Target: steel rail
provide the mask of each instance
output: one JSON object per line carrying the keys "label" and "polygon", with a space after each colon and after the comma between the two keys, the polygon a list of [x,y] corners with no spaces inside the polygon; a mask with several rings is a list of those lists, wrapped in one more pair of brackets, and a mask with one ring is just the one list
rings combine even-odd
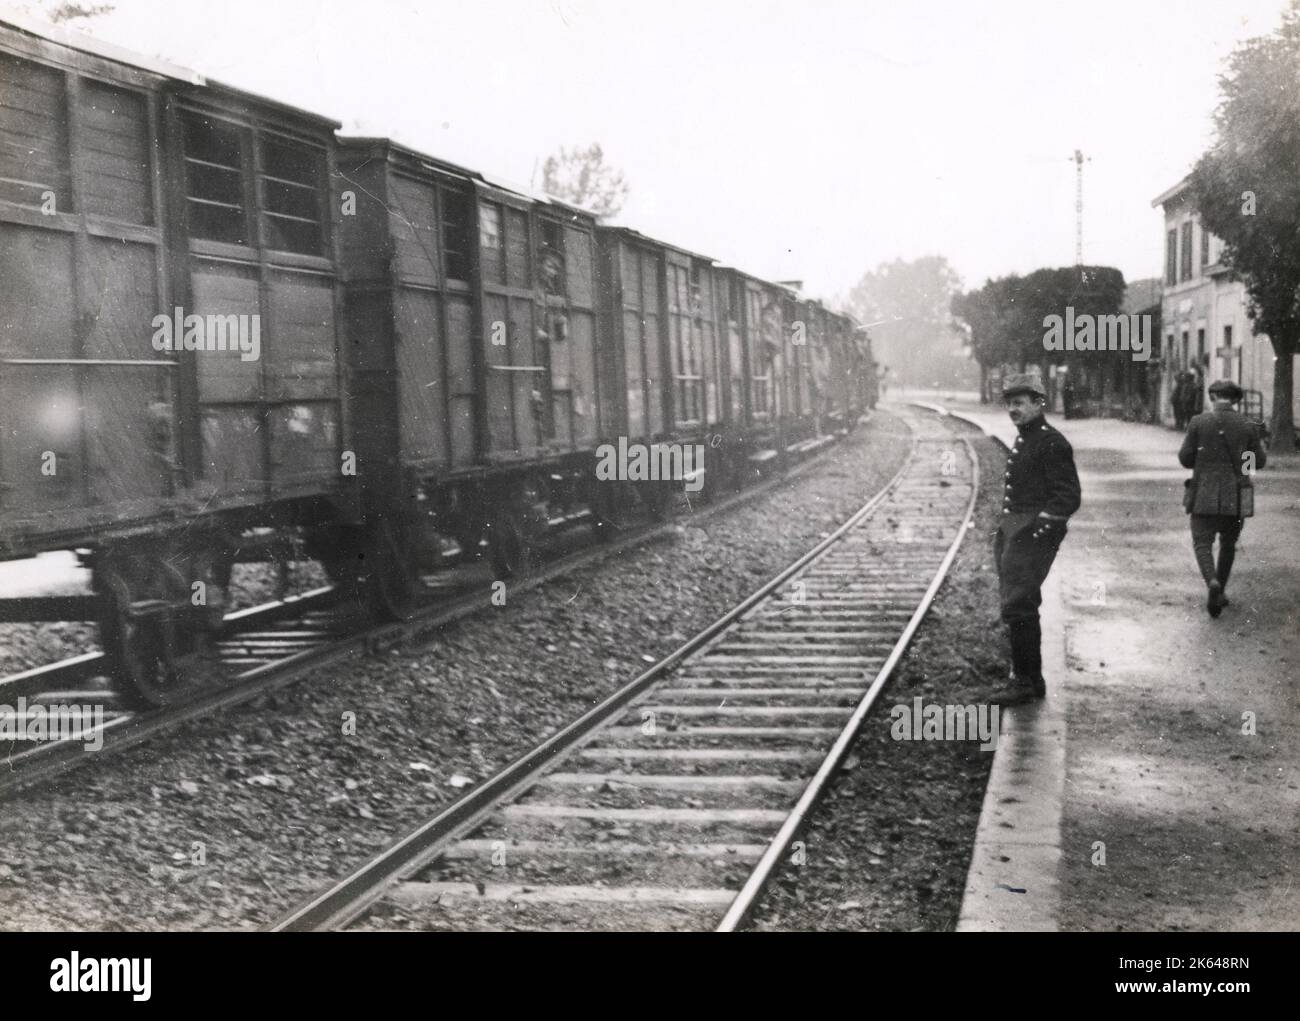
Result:
{"label": "steel rail", "polygon": [[[490,592],[478,591],[436,602],[417,610],[411,621],[380,624],[325,645],[303,651],[236,675],[227,685],[173,707],[118,717],[105,723],[98,731],[104,738],[101,748],[87,750],[84,740],[63,740],[0,759],[0,800],[24,788],[51,781],[83,765],[148,740],[193,719],[229,708],[287,686],[326,667],[374,652],[404,646],[415,651],[433,642],[439,629],[492,605]],[[567,553],[530,575],[511,583],[516,594],[539,587],[578,569],[668,537],[680,522],[677,518],[636,528],[607,542]],[[828,458],[834,446],[815,454],[786,471],[749,488],[694,510],[691,520],[705,520],[744,505],[809,472]],[[282,617],[292,601],[321,596],[323,589],[266,605]],[[226,618],[246,618],[263,606],[234,612]]]}
{"label": "steel rail", "polygon": [[365,912],[392,885],[436,859],[450,842],[479,824],[495,808],[529,787],[540,774],[600,727],[618,716],[633,700],[681,662],[714,639],[856,527],[899,486],[915,458],[919,440],[913,434],[902,465],[886,485],[833,532],[718,619],[614,693],[508,765],[342,879],[290,910],[265,928],[269,931],[312,931],[344,927]]}
{"label": "steel rail", "polygon": [[[13,698],[60,690],[57,686],[61,684],[74,684],[102,674],[106,659],[104,652],[89,652],[32,668],[0,678],[0,698]],[[239,630],[300,616],[310,610],[325,608],[337,599],[337,589],[327,586],[225,614],[217,635],[220,639],[236,635]]]}
{"label": "steel rail", "polygon": [[971,495],[961,524],[939,567],[891,652],[848,720],[821,764],[728,909],[715,931],[722,932],[736,931],[748,918],[781,859],[822,797],[856,737],[861,726],[909,645],[943,582],[972,523],[979,492],[980,467],[977,453],[968,438],[957,436],[966,448],[972,464]]}

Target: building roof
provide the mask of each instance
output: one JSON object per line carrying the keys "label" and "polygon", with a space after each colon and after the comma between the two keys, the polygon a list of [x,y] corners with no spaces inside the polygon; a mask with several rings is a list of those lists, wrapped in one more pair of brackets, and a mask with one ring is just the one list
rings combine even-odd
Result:
{"label": "building roof", "polygon": [[1153,208],[1162,206],[1184,194],[1187,190],[1190,184],[1190,176],[1187,176],[1175,185],[1154,198],[1151,203]]}

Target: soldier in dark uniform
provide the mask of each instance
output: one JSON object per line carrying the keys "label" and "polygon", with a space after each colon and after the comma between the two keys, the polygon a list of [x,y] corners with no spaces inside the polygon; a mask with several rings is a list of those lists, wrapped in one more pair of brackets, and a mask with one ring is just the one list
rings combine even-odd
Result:
{"label": "soldier in dark uniform", "polygon": [[[1192,418],[1179,453],[1180,464],[1193,471],[1194,498],[1189,512],[1195,558],[1208,589],[1207,608],[1210,615],[1217,618],[1228,601],[1225,591],[1235,557],[1235,545],[1250,509],[1242,505],[1243,490],[1252,487],[1248,470],[1263,468],[1267,458],[1255,426],[1231,407],[1243,397],[1243,390],[1234,382],[1225,379],[1216,381],[1209,388],[1213,406],[1211,411],[1199,414]],[[1213,544],[1216,533],[1221,541],[1217,568],[1213,554]],[[1253,455],[1253,466],[1248,463],[1247,453]]]}
{"label": "soldier in dark uniform", "polygon": [[1043,414],[1046,395],[1038,374],[1010,374],[1004,381],[1002,391],[1010,416],[1020,432],[1007,461],[1002,519],[994,541],[999,580],[1001,615],[1011,643],[1013,680],[1019,686],[1008,693],[1007,701],[1027,696],[1026,685],[1040,699],[1047,691],[1041,668],[1040,591],[1067,531],[1067,519],[1080,507],[1080,486],[1071,446],[1062,434],[1046,422]]}

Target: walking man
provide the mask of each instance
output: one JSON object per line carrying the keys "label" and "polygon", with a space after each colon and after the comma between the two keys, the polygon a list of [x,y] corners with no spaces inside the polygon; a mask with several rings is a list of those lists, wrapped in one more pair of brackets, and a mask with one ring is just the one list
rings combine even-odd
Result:
{"label": "walking man", "polygon": [[1010,416],[1019,434],[1007,461],[1002,517],[995,539],[995,558],[998,570],[1001,618],[1007,630],[1011,646],[1013,685],[1004,701],[1017,701],[1029,696],[1044,697],[1047,691],[1041,668],[1040,591],[1067,531],[1068,518],[1080,507],[1080,486],[1071,446],[1062,434],[1044,420],[1046,394],[1038,373],[1008,375],[1001,388]]}
{"label": "walking man", "polygon": [[[1221,378],[1209,387],[1213,410],[1193,416],[1179,453],[1180,464],[1193,470],[1189,511],[1194,555],[1208,591],[1206,607],[1211,617],[1217,618],[1228,601],[1225,591],[1235,557],[1235,546],[1244,525],[1244,518],[1253,514],[1253,484],[1249,473],[1264,466],[1267,458],[1254,426],[1232,407],[1243,397],[1243,390],[1233,381]],[[1220,543],[1217,567],[1212,552],[1216,534]]]}

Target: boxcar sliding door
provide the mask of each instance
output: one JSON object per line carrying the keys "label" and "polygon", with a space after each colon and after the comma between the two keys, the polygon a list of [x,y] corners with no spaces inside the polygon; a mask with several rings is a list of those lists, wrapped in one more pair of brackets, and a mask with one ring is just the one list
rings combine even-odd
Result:
{"label": "boxcar sliding door", "polygon": [[530,207],[526,199],[480,185],[478,197],[480,284],[482,295],[482,333],[488,457],[501,460],[538,456],[544,435],[552,428],[549,371],[538,343],[533,273]]}
{"label": "boxcar sliding door", "polygon": [[595,332],[595,250],[591,224],[575,217],[569,223],[555,216],[540,216],[539,272],[544,298],[544,319],[538,335],[539,361],[547,367],[550,398],[549,414],[543,418],[544,438],[549,446],[564,451],[590,447],[597,435],[597,398]]}

